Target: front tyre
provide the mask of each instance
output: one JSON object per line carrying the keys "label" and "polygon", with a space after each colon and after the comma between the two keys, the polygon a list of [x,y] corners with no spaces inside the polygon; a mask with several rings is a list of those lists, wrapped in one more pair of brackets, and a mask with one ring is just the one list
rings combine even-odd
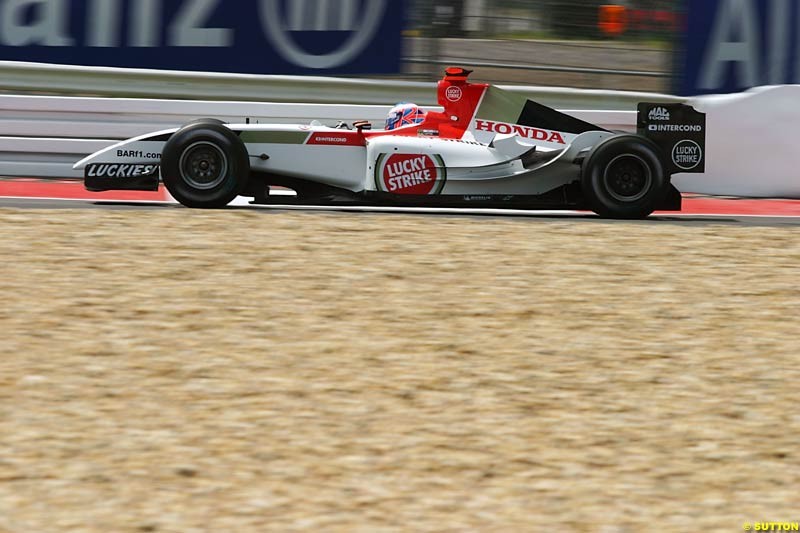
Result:
{"label": "front tyre", "polygon": [[243,191],[247,184],[250,171],[248,152],[244,144],[238,136],[228,128],[215,121],[197,121],[188,124],[175,133],[166,144],[162,156],[161,172],[164,183],[171,195],[183,205],[193,208],[220,208],[226,206]]}
{"label": "front tyre", "polygon": [[660,156],[658,147],[647,139],[634,135],[618,135],[606,139],[596,146],[583,165],[581,181],[583,195],[591,209],[602,217],[622,219],[636,219],[645,218],[652,213],[668,189],[669,180]]}

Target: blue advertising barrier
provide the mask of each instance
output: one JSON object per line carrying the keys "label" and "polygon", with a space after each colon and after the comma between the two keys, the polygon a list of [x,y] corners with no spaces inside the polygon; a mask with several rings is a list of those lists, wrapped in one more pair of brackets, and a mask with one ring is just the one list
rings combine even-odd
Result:
{"label": "blue advertising barrier", "polygon": [[406,2],[402,0],[0,0],[0,60],[38,62],[76,65],[267,74],[326,74],[395,73],[400,71],[401,44]]}
{"label": "blue advertising barrier", "polygon": [[686,32],[676,62],[676,92],[683,96],[738,92],[756,86],[800,83],[800,2],[793,0],[689,0],[685,2]]}

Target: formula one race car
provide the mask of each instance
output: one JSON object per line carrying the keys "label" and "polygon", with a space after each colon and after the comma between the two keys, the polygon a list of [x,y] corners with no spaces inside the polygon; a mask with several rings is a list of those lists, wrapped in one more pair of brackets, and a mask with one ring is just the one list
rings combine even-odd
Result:
{"label": "formula one race car", "polygon": [[642,218],[657,210],[681,210],[681,197],[669,180],[677,172],[704,172],[705,162],[705,115],[683,104],[639,104],[637,133],[615,133],[489,85],[468,83],[469,70],[449,68],[438,86],[438,100],[444,111],[424,111],[412,105],[395,107],[385,130],[372,130],[368,121],[329,127],[316,123],[310,125],[226,124],[214,119],[200,119],[177,129],[161,131],[125,141],[87,157],[74,166],[85,174],[85,187],[91,191],[124,190],[157,190],[160,178],[174,198],[187,207],[221,208],[238,196],[250,196],[259,204],[287,204],[287,196],[270,197],[270,187],[286,187],[298,193],[290,202],[302,205],[391,205],[437,207],[481,207],[531,209],[586,209],[610,218]]}

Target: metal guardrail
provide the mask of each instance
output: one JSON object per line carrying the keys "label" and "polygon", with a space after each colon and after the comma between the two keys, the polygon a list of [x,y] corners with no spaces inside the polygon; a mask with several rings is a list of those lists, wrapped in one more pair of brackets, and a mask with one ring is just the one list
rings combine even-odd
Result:
{"label": "metal guardrail", "polygon": [[[16,93],[142,98],[153,98],[269,102],[299,102],[337,104],[390,105],[400,101],[412,101],[422,105],[436,105],[436,92],[434,83],[385,80],[290,76],[266,76],[98,67],[88,67],[0,61],[0,90]],[[573,109],[631,110],[641,101],[664,102],[681,102],[682,98],[653,93],[588,90],[547,87],[501,86],[502,88],[528,97],[549,106]]]}
{"label": "metal guardrail", "polygon": [[[625,70],[582,67],[527,64],[520,64],[474,61],[461,61],[462,66],[469,67],[546,72],[557,72],[587,74],[608,75],[642,77],[661,78],[670,78],[671,74],[663,72],[651,71]],[[436,65],[446,66],[451,64],[451,61],[411,58],[406,58],[402,61],[411,64]]]}
{"label": "metal guardrail", "polygon": [[377,80],[290,76],[268,76],[198,72],[75,66],[33,63],[0,61],[0,90],[18,93],[43,93],[63,95],[145,98],[186,98],[202,100],[226,100],[287,102],[382,104],[396,100],[398,94],[408,94],[419,99],[421,104],[434,104],[435,92],[430,83],[410,82],[385,82]]}

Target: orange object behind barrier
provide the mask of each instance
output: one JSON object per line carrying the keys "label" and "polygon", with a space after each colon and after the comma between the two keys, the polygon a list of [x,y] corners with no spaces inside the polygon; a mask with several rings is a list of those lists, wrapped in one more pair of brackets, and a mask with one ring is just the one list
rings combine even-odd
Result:
{"label": "orange object behind barrier", "polygon": [[619,5],[601,5],[599,9],[598,29],[605,35],[615,37],[624,34],[627,28],[627,12],[625,6]]}

